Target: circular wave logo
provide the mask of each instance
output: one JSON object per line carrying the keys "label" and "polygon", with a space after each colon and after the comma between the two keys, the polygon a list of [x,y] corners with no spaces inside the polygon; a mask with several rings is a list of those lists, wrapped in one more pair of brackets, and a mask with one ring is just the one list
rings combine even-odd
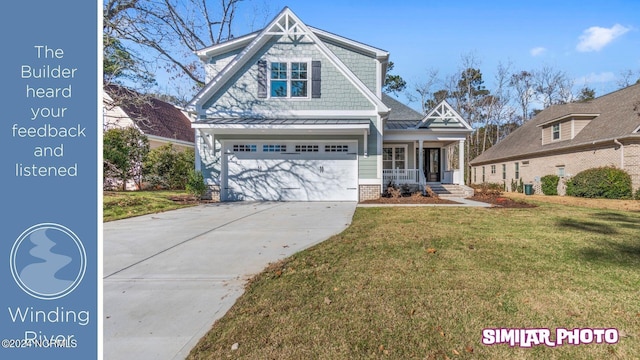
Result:
{"label": "circular wave logo", "polygon": [[86,270],[86,253],[83,245],[77,235],[67,228],[61,225],[53,223],[42,223],[31,227],[23,232],[15,242],[11,250],[10,263],[12,275],[19,287],[28,294],[39,299],[49,300],[61,298],[72,292],[81,282]]}

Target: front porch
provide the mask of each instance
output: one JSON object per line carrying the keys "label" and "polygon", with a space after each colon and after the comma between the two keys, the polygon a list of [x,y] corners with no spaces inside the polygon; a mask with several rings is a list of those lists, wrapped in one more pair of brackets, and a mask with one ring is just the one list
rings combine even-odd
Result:
{"label": "front porch", "polygon": [[463,157],[458,154],[464,154],[464,139],[456,139],[456,141],[442,142],[426,142],[422,140],[418,140],[411,142],[384,142],[383,147],[383,155],[382,160],[383,164],[383,185],[416,185],[421,188],[428,184],[449,184],[464,185],[464,176],[460,169],[464,169]]}

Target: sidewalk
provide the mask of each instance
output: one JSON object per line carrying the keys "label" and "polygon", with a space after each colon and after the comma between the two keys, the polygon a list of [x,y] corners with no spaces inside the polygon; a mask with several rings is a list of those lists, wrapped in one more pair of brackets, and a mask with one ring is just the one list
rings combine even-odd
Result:
{"label": "sidewalk", "polygon": [[447,199],[455,202],[459,204],[455,204],[398,204],[358,204],[357,207],[479,207],[488,208],[493,206],[487,203],[471,200],[463,198],[447,198]]}

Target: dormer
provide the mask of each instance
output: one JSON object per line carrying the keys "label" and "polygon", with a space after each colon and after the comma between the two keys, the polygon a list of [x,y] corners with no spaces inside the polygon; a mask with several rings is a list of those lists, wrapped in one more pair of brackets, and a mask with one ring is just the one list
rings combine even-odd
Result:
{"label": "dormer", "polygon": [[541,128],[542,134],[542,145],[546,145],[562,141],[570,140],[574,138],[588,125],[590,121],[599,116],[599,114],[579,113],[571,113],[558,118],[553,119],[538,125],[537,126]]}

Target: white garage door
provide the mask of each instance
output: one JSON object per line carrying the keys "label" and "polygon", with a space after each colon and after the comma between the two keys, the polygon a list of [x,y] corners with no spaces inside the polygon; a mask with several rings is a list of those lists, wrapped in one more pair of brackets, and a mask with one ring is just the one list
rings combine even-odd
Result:
{"label": "white garage door", "polygon": [[357,182],[357,142],[257,142],[225,142],[223,177],[223,200],[312,201],[358,201]]}

